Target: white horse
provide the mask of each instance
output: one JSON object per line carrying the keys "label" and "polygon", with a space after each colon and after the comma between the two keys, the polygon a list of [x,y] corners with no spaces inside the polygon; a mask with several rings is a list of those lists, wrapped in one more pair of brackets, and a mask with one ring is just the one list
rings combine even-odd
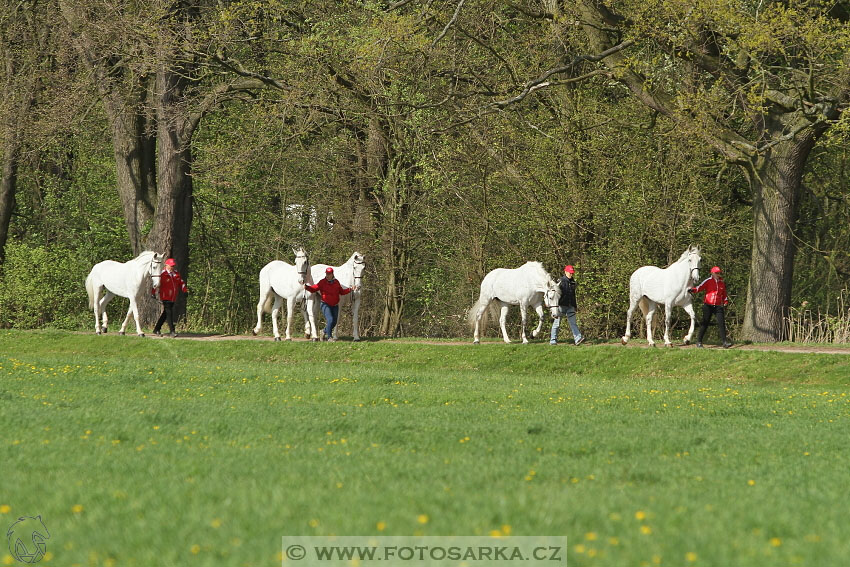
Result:
{"label": "white horse", "polygon": [[528,307],[534,308],[539,317],[538,327],[531,334],[536,338],[542,329],[544,314],[544,306],[549,309],[552,317],[556,318],[560,316],[558,305],[561,294],[560,287],[544,269],[540,262],[528,262],[521,267],[514,269],[497,268],[488,273],[481,283],[479,300],[468,312],[468,322],[474,325],[474,344],[480,343],[480,330],[486,327],[488,306],[495,310],[495,304],[500,305],[500,325],[505,343],[510,343],[505,324],[509,305],[519,305],[522,323],[522,344],[529,343],[525,333],[526,323],[526,311]]}
{"label": "white horse", "polygon": [[[361,288],[363,275],[365,268],[365,257],[358,252],[354,252],[348,260],[340,266],[331,266],[334,271],[334,276],[342,286],[352,288],[357,287],[358,289],[340,297],[340,310],[351,302],[352,308],[352,328],[353,340],[356,342],[360,340],[359,331],[359,311],[362,292]],[[304,306],[305,319],[309,319],[309,334],[305,328],[305,336],[309,336],[314,342],[319,340],[316,322],[319,318],[321,297],[318,293],[308,293]],[[310,268],[313,281],[316,282],[325,277],[326,264],[316,264]],[[335,339],[337,335],[338,324],[333,333]]]}
{"label": "white horse", "polygon": [[[128,298],[130,303],[125,319],[118,334],[124,335],[131,314],[133,315],[139,336],[144,336],[140,326],[137,302],[138,292],[150,277],[154,288],[158,288],[165,255],[150,251],[144,251],[134,259],[124,263],[108,260],[95,265],[86,279],[86,287],[90,308],[94,309],[95,323],[95,330],[98,335],[107,332],[108,320],[106,306],[116,296]],[[102,312],[102,327],[100,321]],[[105,292],[101,298],[101,291]]]}
{"label": "white horse", "polygon": [[[291,328],[295,302],[303,301],[305,293],[304,284],[312,282],[309,270],[309,261],[306,253],[303,248],[293,249],[295,256],[295,266],[282,261],[272,261],[262,268],[259,275],[259,300],[257,306],[257,324],[252,333],[256,335],[261,331],[262,323],[262,316],[264,312],[271,312],[275,341],[281,341],[278,325],[278,317],[283,298],[287,300],[287,320],[285,336],[287,341],[291,340]],[[305,316],[305,333],[309,328],[308,323]]]}
{"label": "white horse", "polygon": [[672,347],[669,337],[669,330],[673,306],[683,307],[691,319],[690,329],[684,339],[684,344],[689,344],[694,330],[696,316],[688,289],[699,282],[700,250],[698,246],[691,246],[683,252],[678,261],[663,269],[653,266],[644,266],[635,270],[630,279],[630,305],[628,309],[625,335],[622,338],[622,343],[626,344],[631,336],[631,319],[636,305],[640,305],[646,321],[647,339],[650,346],[655,346],[652,336],[652,320],[658,305],[663,305],[665,310],[665,325],[664,338],[665,346]]}

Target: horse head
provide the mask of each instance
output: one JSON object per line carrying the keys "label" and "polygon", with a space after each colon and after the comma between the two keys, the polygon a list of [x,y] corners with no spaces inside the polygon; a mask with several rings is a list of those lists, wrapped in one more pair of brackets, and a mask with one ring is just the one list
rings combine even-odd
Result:
{"label": "horse head", "polygon": [[559,303],[561,295],[561,289],[558,283],[550,279],[547,283],[547,287],[544,293],[543,301],[545,308],[549,309],[553,319],[560,317]]}
{"label": "horse head", "polygon": [[307,254],[301,246],[297,249],[293,249],[295,256],[295,266],[299,276],[299,284],[304,284],[306,276],[309,270],[309,262]]}
{"label": "horse head", "polygon": [[701,253],[699,245],[692,245],[683,253],[682,258],[688,257],[687,258],[690,280],[695,284],[699,282],[699,269],[701,265]]}
{"label": "horse head", "polygon": [[153,252],[149,266],[149,274],[152,280],[154,288],[158,288],[160,284],[160,279],[166,257],[166,255]]}
{"label": "horse head", "polygon": [[355,252],[352,257],[353,263],[352,270],[353,268],[354,285],[360,287],[363,274],[365,270],[365,257],[361,254],[359,252]]}

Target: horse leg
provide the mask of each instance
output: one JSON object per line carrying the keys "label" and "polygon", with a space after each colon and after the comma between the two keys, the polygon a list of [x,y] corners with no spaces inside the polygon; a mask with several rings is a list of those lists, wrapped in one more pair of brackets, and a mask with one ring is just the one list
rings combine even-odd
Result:
{"label": "horse leg", "polygon": [[521,318],[521,338],[523,344],[528,344],[528,340],[526,334],[527,310],[527,305],[523,303],[520,303],[519,307]]}
{"label": "horse leg", "polygon": [[261,289],[260,297],[259,301],[257,305],[257,323],[255,327],[252,331],[254,336],[258,335],[261,331],[262,325],[262,317],[264,309],[264,304],[268,299],[270,291],[270,287],[264,294]]}
{"label": "horse leg", "polygon": [[306,303],[305,307],[309,322],[310,332],[310,339],[315,342],[319,340],[317,325],[316,321],[318,320],[319,315],[318,311],[319,303],[316,299],[310,298],[309,300],[305,299]]}
{"label": "horse leg", "polygon": [[94,291],[92,304],[94,313],[95,323],[95,331],[97,335],[102,334],[100,322],[100,293],[102,288],[98,287]]}
{"label": "horse leg", "polygon": [[655,302],[651,301],[644,297],[640,300],[641,308],[645,315],[647,335],[647,339],[649,346],[654,347],[655,343],[652,337],[653,332],[652,325],[653,317],[657,306]]}
{"label": "horse leg", "polygon": [[542,329],[544,317],[544,312],[543,305],[542,304],[535,306],[535,310],[539,317],[538,325],[532,333],[532,338],[537,338],[540,333]]}
{"label": "horse leg", "polygon": [[[511,344],[506,328],[506,320],[508,312],[509,305],[499,300],[500,308],[500,316],[499,320],[504,340],[507,344]],[[524,334],[524,327],[523,332]]]}
{"label": "horse leg", "polygon": [[480,344],[480,323],[486,311],[489,307],[490,301],[482,302],[479,300],[480,305],[478,310],[475,315],[474,338],[473,344]]}
{"label": "horse leg", "polygon": [[622,344],[625,345],[627,344],[631,336],[631,322],[633,313],[637,305],[638,301],[635,297],[630,297],[630,305],[627,311],[627,317],[625,335],[621,339]]}
{"label": "horse leg", "polygon": [[695,328],[695,321],[696,317],[694,308],[692,303],[688,302],[683,308],[690,317],[690,327],[688,333],[684,339],[684,344],[686,345],[690,344],[693,332]]}
{"label": "horse leg", "polygon": [[280,309],[282,302],[282,298],[276,294],[271,314],[273,329],[274,341],[281,341],[278,324],[278,317]]}
{"label": "horse leg", "polygon": [[291,299],[287,299],[287,322],[286,327],[285,338],[287,341],[291,341],[291,325],[293,317],[294,308],[293,304],[295,300],[294,298],[289,298]]}
{"label": "horse leg", "polygon": [[103,334],[107,333],[108,327],[107,304],[116,296],[107,290],[103,290],[105,291],[104,295],[101,299],[99,305],[99,310],[102,315],[102,321],[101,330]]}
{"label": "horse leg", "polygon": [[[145,336],[141,328],[140,323],[138,311],[138,307],[137,303],[135,299],[131,299],[130,304],[130,308],[128,312],[128,318],[130,313],[132,313],[137,330],[137,335],[141,337]],[[126,326],[126,320],[125,323]]]}
{"label": "horse leg", "polygon": [[308,313],[307,299],[306,297],[300,302],[302,316],[304,324],[304,334],[305,338],[311,338],[310,317]]}
{"label": "horse leg", "polygon": [[359,310],[361,298],[360,293],[358,290],[357,296],[352,299],[352,324],[353,342],[360,342],[359,329]]}
{"label": "horse leg", "polygon": [[669,338],[669,332],[670,324],[672,317],[672,313],[673,305],[668,303],[669,304],[665,304],[665,322],[664,341],[666,347],[672,347],[672,344]]}

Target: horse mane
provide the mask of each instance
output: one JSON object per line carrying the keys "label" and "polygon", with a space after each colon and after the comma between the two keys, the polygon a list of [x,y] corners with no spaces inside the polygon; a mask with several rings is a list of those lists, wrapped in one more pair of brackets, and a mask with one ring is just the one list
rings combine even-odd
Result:
{"label": "horse mane", "polygon": [[687,259],[688,255],[695,249],[698,254],[699,252],[699,247],[694,245],[689,245],[680,256],[679,259],[673,262],[665,267],[668,268],[682,261]]}
{"label": "horse mane", "polygon": [[532,270],[546,276],[547,279],[551,279],[551,277],[545,269],[542,263],[538,261],[529,261],[519,268],[521,269]]}
{"label": "horse mane", "polygon": [[136,258],[132,259],[131,262],[142,263],[149,262],[152,257],[158,253],[154,252],[156,251],[146,250],[139,254]]}

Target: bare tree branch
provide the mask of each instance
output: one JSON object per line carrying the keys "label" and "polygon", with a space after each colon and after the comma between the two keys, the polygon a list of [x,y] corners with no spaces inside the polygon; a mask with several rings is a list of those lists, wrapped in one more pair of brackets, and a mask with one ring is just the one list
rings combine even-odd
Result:
{"label": "bare tree branch", "polygon": [[459,13],[465,1],[466,0],[460,0],[451,19],[446,25],[442,31],[433,41],[431,45],[432,49],[446,34],[451,27],[456,21],[459,15]]}

